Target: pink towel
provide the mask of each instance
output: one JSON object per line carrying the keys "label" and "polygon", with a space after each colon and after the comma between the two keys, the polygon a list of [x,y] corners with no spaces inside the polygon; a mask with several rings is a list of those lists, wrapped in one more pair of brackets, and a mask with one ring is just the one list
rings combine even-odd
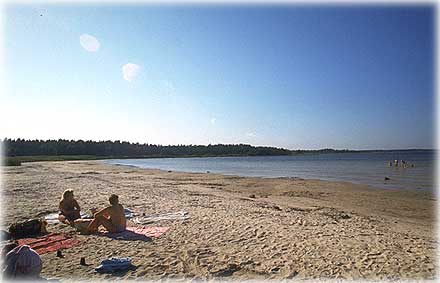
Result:
{"label": "pink towel", "polygon": [[123,240],[133,240],[150,241],[152,237],[158,237],[165,233],[170,227],[165,227],[143,226],[137,226],[135,227],[127,227],[125,231],[116,233],[104,232],[98,234],[104,236],[114,239]]}

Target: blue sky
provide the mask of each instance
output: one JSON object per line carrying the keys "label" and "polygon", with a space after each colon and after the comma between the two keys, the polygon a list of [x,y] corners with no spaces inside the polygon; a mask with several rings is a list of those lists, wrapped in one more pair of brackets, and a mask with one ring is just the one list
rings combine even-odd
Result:
{"label": "blue sky", "polygon": [[293,149],[343,148],[358,149],[428,148],[434,147],[434,10],[433,6],[283,6],[159,6],[137,5],[126,6],[32,5],[8,5],[4,11],[4,67],[6,83],[3,96],[2,124],[0,130],[2,137],[124,140],[143,143],[174,144],[245,143],[283,147]]}

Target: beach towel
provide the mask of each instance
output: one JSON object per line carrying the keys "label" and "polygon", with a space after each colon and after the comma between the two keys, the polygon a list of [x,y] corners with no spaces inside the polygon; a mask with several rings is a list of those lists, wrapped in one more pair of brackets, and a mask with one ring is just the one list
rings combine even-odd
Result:
{"label": "beach towel", "polygon": [[[60,222],[58,218],[59,216],[59,212],[54,212],[49,214],[44,217],[48,224],[55,224]],[[80,212],[81,219],[82,218],[93,218],[90,215],[83,212]]]}
{"label": "beach towel", "polygon": [[182,211],[177,211],[179,212],[169,213],[153,214],[141,216],[134,217],[132,221],[137,224],[141,225],[159,221],[162,220],[184,220],[189,218],[188,212]]}
{"label": "beach towel", "polygon": [[46,235],[42,237],[34,238],[27,238],[18,240],[19,245],[28,245],[39,254],[44,254],[50,252],[54,252],[61,249],[65,249],[70,248],[79,244],[80,242],[79,240],[75,239],[68,235],[63,233],[51,233],[53,234]]}
{"label": "beach towel", "polygon": [[127,240],[129,241],[134,240],[147,241],[151,241],[151,237],[158,237],[165,233],[170,227],[159,227],[137,226],[135,227],[127,227],[125,231],[120,232],[112,233],[106,231],[104,232],[100,232],[98,235],[109,237],[113,239],[120,240]]}
{"label": "beach towel", "polygon": [[134,211],[128,208],[124,208],[124,212],[126,219],[130,219],[134,217],[135,215]]}
{"label": "beach towel", "polygon": [[121,271],[125,271],[130,269],[133,267],[131,258],[127,257],[128,258],[112,258],[102,261],[100,266],[96,267],[95,270],[96,271],[100,273],[111,273]]}

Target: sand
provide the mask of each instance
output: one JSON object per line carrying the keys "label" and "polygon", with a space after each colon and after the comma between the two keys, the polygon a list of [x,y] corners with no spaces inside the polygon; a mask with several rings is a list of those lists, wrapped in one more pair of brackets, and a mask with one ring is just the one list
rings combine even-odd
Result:
{"label": "sand", "polygon": [[[134,279],[146,280],[169,279],[221,279],[226,280],[265,279],[364,279],[383,280],[406,279],[435,279],[437,269],[435,223],[436,196],[428,191],[381,189],[348,183],[290,178],[248,178],[207,173],[184,173],[142,169],[125,166],[109,165],[99,161],[27,163],[19,167],[3,167],[3,225],[56,212],[60,196],[65,189],[72,189],[83,210],[106,205],[110,193],[118,194],[123,205],[139,213],[160,213],[188,211],[190,218],[185,220],[164,220],[150,225],[171,227],[164,235],[149,242],[115,240],[103,237],[79,235],[71,228],[60,223],[47,226],[51,232],[62,231],[71,233],[83,243],[63,252],[65,258],[57,258],[55,253],[41,255],[44,263],[42,276],[48,278],[109,280]],[[135,269],[114,275],[95,273],[94,268],[103,260],[111,256],[132,258]],[[79,266],[80,257],[85,257],[89,266]]]}

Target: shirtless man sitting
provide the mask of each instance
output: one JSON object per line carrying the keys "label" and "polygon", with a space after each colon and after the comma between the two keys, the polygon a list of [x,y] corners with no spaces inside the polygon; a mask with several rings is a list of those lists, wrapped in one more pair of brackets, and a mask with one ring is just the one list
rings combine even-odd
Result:
{"label": "shirtless man sitting", "polygon": [[123,206],[119,202],[118,195],[112,194],[109,199],[111,206],[103,209],[94,214],[94,219],[89,225],[87,229],[90,234],[98,232],[98,227],[102,225],[110,232],[123,232],[126,228],[126,220]]}

